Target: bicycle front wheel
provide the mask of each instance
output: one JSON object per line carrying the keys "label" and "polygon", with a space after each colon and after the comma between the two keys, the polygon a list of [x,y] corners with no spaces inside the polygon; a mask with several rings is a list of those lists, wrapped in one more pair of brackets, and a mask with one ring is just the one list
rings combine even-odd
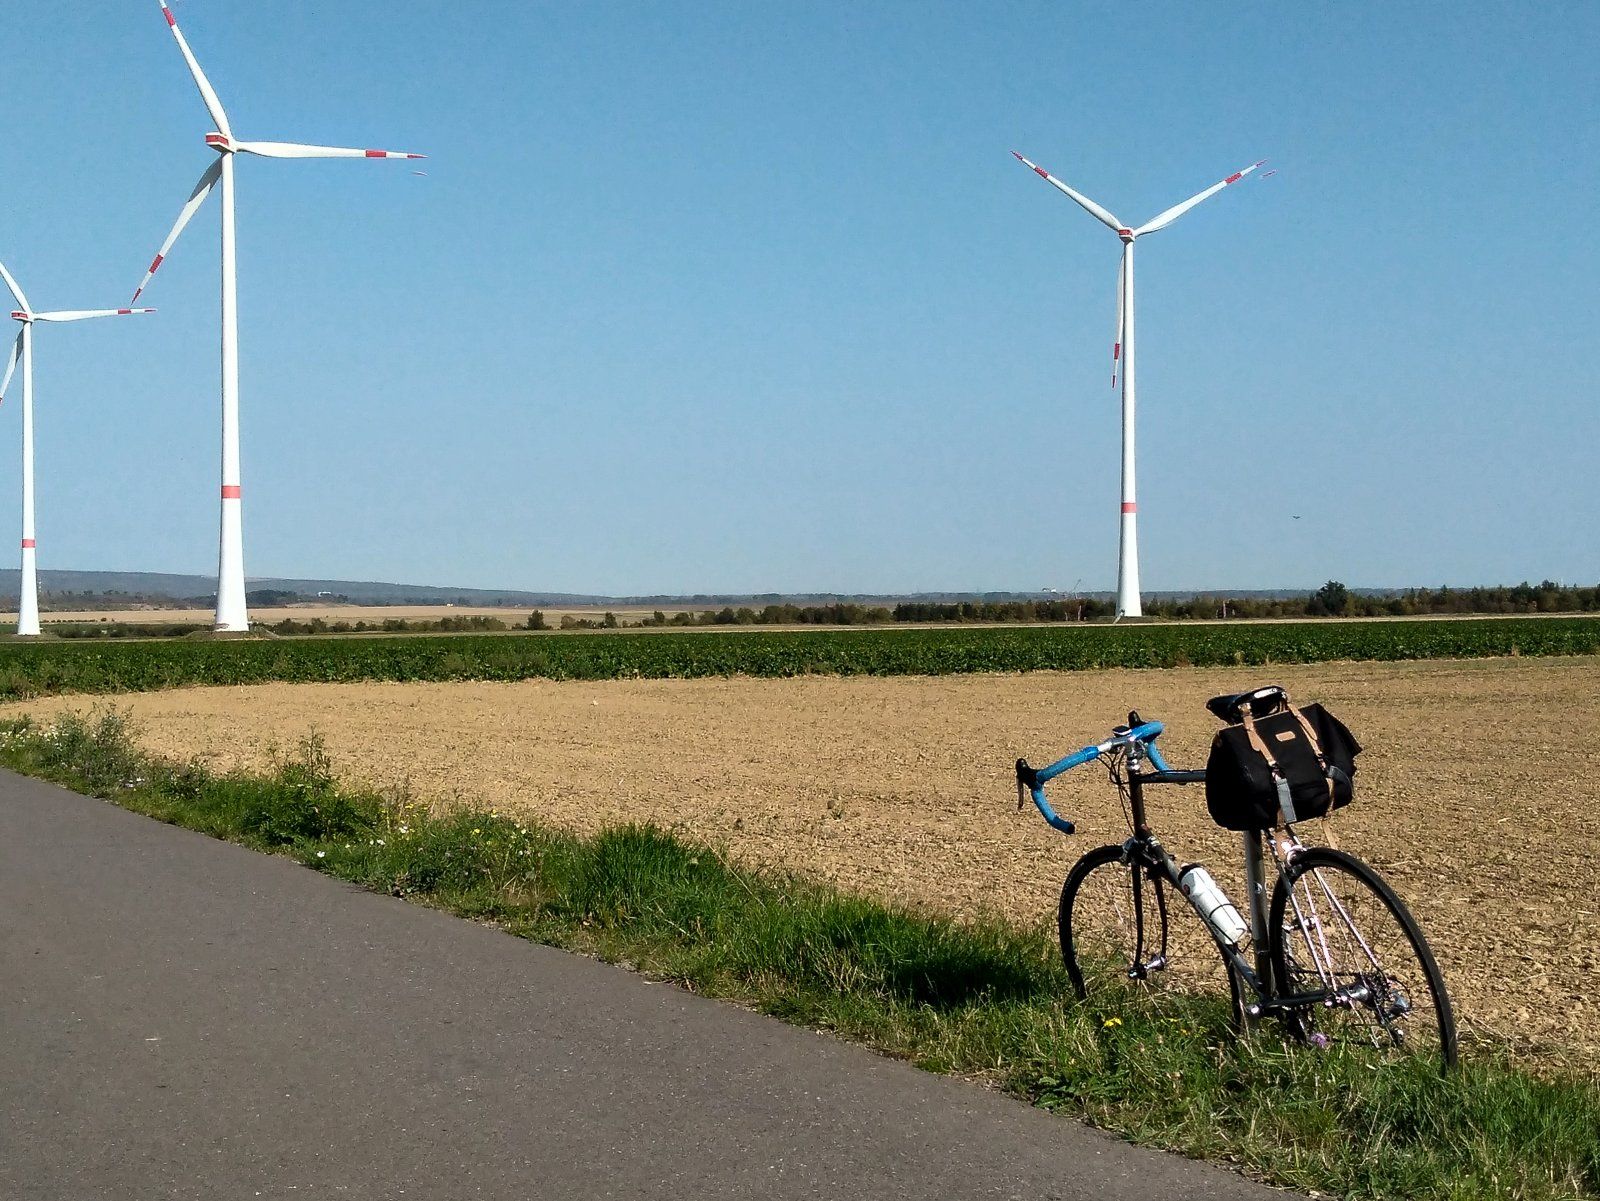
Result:
{"label": "bicycle front wheel", "polygon": [[1308,997],[1300,1016],[1301,1035],[1316,1046],[1343,1045],[1373,1050],[1387,1057],[1421,1055],[1439,1059],[1446,1070],[1456,1062],[1456,1032],[1451,1006],[1438,965],[1413,915],[1377,872],[1356,857],[1328,848],[1314,848],[1297,853],[1279,879],[1270,906],[1271,953],[1279,995]]}
{"label": "bicycle front wheel", "polygon": [[1074,865],[1063,886],[1058,915],[1060,944],[1068,975],[1080,999],[1228,997],[1230,1020],[1237,1026],[1242,1015],[1240,983],[1217,944],[1183,896],[1160,874],[1143,864],[1127,861],[1123,846],[1111,845],[1088,852]]}

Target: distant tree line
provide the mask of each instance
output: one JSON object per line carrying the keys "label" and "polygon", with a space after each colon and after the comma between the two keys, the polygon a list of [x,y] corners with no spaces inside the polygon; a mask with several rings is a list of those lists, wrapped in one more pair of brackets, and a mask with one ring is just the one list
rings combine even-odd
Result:
{"label": "distant tree line", "polygon": [[[1144,605],[1146,616],[1170,620],[1414,616],[1468,614],[1519,614],[1600,612],[1600,586],[1569,586],[1546,580],[1538,584],[1466,588],[1419,588],[1393,594],[1356,592],[1338,581],[1330,581],[1309,596],[1274,598],[1203,595],[1181,600],[1157,599]],[[995,624],[1105,621],[1116,615],[1110,599],[1064,597],[1050,600],[935,602],[903,602],[892,607],[842,603],[812,606],[780,604],[667,614],[659,610],[637,623],[642,626],[809,625],[851,626],[894,623]],[[562,628],[616,627],[615,615],[607,613],[604,620],[562,618]]]}
{"label": "distant tree line", "polygon": [[[1307,596],[1275,598],[1218,594],[1148,601],[1144,607],[1147,617],[1168,620],[1418,616],[1483,614],[1600,613],[1600,586],[1570,586],[1547,580],[1536,584],[1465,588],[1419,588],[1396,593],[1359,592],[1333,580]],[[1107,599],[1062,597],[1048,600],[905,602],[890,607],[849,602],[809,605],[783,603],[668,613],[658,610],[638,621],[623,621],[612,611],[593,618],[564,613],[559,622],[561,630],[616,629],[626,627],[699,627],[775,625],[870,626],[894,623],[983,624],[1084,622],[1107,621],[1115,615],[1115,605]],[[260,627],[279,634],[490,632],[510,629],[508,622],[487,615],[462,615],[429,619],[337,620],[288,618]],[[195,632],[195,626],[154,623],[106,623],[53,624],[52,633],[67,638],[171,637]],[[533,610],[517,628],[539,631],[552,628],[542,610]]]}
{"label": "distant tree line", "polygon": [[289,618],[262,627],[276,634],[293,635],[335,633],[377,633],[490,632],[508,630],[507,623],[500,619],[482,615],[444,616],[437,619],[390,619],[352,622],[341,620],[330,622],[320,617],[302,621]]}
{"label": "distant tree line", "polygon": [[1201,596],[1181,601],[1157,601],[1145,606],[1148,615],[1172,619],[1195,618],[1332,617],[1386,617],[1468,614],[1524,614],[1600,612],[1600,586],[1569,586],[1546,580],[1536,584],[1464,588],[1419,588],[1393,594],[1356,592],[1338,581],[1330,581],[1307,597],[1283,599],[1231,598],[1219,595]]}
{"label": "distant tree line", "polygon": [[791,604],[770,604],[760,608],[726,606],[720,609],[698,612],[680,611],[669,616],[659,610],[638,623],[643,626],[707,626],[730,625],[860,625],[883,624],[898,620],[893,610],[882,606],[868,606],[852,603],[834,603],[817,606],[799,606]]}

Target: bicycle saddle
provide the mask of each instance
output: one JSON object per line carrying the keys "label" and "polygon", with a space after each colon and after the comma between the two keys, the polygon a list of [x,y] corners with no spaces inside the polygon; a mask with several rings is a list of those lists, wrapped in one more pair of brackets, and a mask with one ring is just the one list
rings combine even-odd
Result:
{"label": "bicycle saddle", "polygon": [[1273,685],[1239,693],[1216,696],[1206,702],[1207,709],[1216,717],[1230,725],[1242,724],[1242,706],[1249,704],[1253,718],[1280,711],[1288,707],[1288,695],[1284,687]]}

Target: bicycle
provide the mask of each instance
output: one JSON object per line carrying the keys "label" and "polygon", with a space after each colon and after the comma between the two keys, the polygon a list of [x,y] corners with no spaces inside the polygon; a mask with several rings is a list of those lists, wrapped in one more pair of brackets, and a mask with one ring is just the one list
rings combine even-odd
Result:
{"label": "bicycle", "polygon": [[[1247,922],[1199,865],[1179,866],[1148,825],[1144,787],[1205,783],[1205,770],[1173,770],[1155,745],[1165,726],[1130,712],[1127,725],[1114,728],[1111,738],[1035,770],[1022,758],[1015,763],[1019,809],[1029,796],[1050,827],[1070,836],[1075,823],[1056,814],[1044,794],[1044,784],[1076,766],[1103,761],[1122,799],[1131,830],[1128,840],[1090,850],[1075,863],[1063,885],[1058,915],[1060,944],[1069,978],[1080,999],[1115,989],[1149,989],[1168,983],[1183,992],[1219,991],[1224,975],[1235,1028],[1269,1017],[1279,1019],[1293,1040],[1318,1047],[1357,1046],[1395,1055],[1436,1055],[1446,1071],[1457,1062],[1456,1030],[1451,1005],[1436,961],[1412,913],[1374,869],[1346,851],[1303,845],[1291,825],[1242,835],[1249,918]],[[1184,899],[1208,938],[1187,938],[1168,904],[1169,891]],[[1217,697],[1207,706],[1220,715],[1252,694]],[[1267,847],[1277,870],[1270,896],[1265,875]]]}

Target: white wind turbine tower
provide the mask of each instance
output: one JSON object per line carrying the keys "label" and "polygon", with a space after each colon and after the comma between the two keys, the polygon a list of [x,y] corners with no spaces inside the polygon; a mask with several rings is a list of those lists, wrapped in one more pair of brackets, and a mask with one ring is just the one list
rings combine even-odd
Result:
{"label": "white wind turbine tower", "polygon": [[1108,211],[1013,150],[1013,156],[1114,231],[1123,243],[1118,289],[1117,331],[1113,346],[1112,388],[1116,388],[1120,360],[1122,389],[1122,440],[1120,538],[1117,601],[1117,616],[1137,617],[1142,615],[1137,542],[1137,510],[1135,476],[1135,396],[1134,243],[1137,238],[1165,228],[1195,206],[1259,168],[1264,160],[1233,174],[1178,205],[1168,209],[1138,228],[1127,227]]}
{"label": "white wind turbine tower", "polygon": [[133,308],[34,312],[22,290],[10,272],[0,262],[0,274],[19,307],[9,315],[22,326],[10,353],[4,375],[0,382],[0,399],[3,396],[20,361],[23,393],[22,517],[19,610],[17,634],[27,636],[39,636],[34,485],[32,326],[37,322],[69,322],[95,318],[154,312],[156,310]]}
{"label": "white wind turbine tower", "polygon": [[221,187],[221,365],[222,447],[218,590],[215,627],[218,631],[246,631],[248,627],[242,540],[242,512],[238,410],[238,341],[235,230],[234,155],[241,152],[269,158],[318,158],[421,159],[424,155],[381,150],[340,148],[290,143],[235,140],[223,106],[191,50],[165,0],[157,0],[217,130],[206,135],[205,142],[220,156],[203,174],[133,297],[137,300],[183,230],[220,179]]}

